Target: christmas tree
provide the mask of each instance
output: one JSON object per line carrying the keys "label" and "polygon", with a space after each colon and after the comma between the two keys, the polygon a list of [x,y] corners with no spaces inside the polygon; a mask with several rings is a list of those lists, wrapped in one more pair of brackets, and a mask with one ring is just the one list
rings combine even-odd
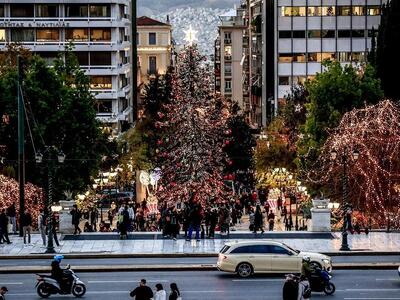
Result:
{"label": "christmas tree", "polygon": [[215,96],[212,87],[211,73],[204,57],[199,54],[196,44],[185,47],[179,54],[176,70],[172,77],[172,89],[171,102],[165,106],[165,114],[156,126],[164,133],[162,139],[158,141],[158,147],[156,151],[161,165],[162,175],[160,182],[160,188],[157,194],[159,201],[175,202],[195,199],[204,205],[210,202],[220,202],[226,199],[228,191],[223,181],[224,171],[227,164],[231,163],[223,149],[230,138],[231,132],[228,127],[227,122],[229,115],[228,105],[224,100]]}

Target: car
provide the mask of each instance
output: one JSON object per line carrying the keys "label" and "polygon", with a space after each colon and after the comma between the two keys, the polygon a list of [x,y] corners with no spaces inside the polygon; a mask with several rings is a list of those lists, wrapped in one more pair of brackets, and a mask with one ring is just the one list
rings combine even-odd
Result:
{"label": "car", "polygon": [[103,197],[98,200],[98,204],[103,206],[103,208],[107,208],[110,207],[113,202],[119,205],[125,204],[133,201],[133,196],[134,196],[132,192],[116,192],[118,193],[103,194]]}
{"label": "car", "polygon": [[302,260],[305,255],[311,257],[311,265],[325,270],[330,274],[332,271],[332,261],[330,257],[319,253],[307,252],[296,250],[283,243],[265,240],[263,241],[251,241],[229,242],[224,245],[219,254],[217,268],[221,271],[235,273],[241,277],[245,278],[257,273],[301,273]]}

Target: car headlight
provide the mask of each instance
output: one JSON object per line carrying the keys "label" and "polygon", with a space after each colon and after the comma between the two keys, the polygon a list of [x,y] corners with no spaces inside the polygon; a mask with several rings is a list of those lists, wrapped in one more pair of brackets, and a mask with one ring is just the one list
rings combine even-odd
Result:
{"label": "car headlight", "polygon": [[330,259],[322,259],[322,261],[326,264],[330,264],[331,263]]}

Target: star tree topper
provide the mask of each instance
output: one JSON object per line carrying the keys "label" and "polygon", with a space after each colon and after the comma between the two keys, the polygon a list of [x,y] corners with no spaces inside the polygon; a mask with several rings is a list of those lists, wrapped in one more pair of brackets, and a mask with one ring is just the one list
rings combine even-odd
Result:
{"label": "star tree topper", "polygon": [[198,31],[192,29],[192,26],[190,25],[189,29],[184,31],[186,35],[185,40],[185,42],[186,40],[191,47],[196,40],[197,42],[196,34],[197,36]]}

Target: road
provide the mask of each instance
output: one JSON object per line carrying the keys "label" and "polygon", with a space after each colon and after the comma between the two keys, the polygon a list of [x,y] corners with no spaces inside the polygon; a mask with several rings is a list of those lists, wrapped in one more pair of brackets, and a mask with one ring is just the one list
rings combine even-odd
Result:
{"label": "road", "polygon": [[[216,264],[216,257],[185,257],[181,258],[116,258],[94,259],[64,259],[63,264],[70,264],[71,266],[82,265],[88,266],[89,265],[149,265],[172,264]],[[349,262],[355,263],[398,262],[400,266],[400,256],[388,255],[390,256],[337,256],[333,257],[333,263],[343,263]],[[49,266],[51,261],[48,259],[2,259],[0,262],[0,266]]]}
{"label": "road", "polygon": [[[141,278],[146,278],[153,289],[156,283],[162,283],[167,290],[171,282],[176,282],[181,289],[184,300],[228,300],[232,299],[251,300],[281,300],[283,276],[258,276],[248,279],[240,279],[234,275],[217,272],[139,272],[137,273],[120,273],[78,274],[87,285],[88,291],[84,299],[90,300],[129,299],[128,291],[135,287]],[[333,281],[337,288],[336,294],[327,298],[331,300],[343,299],[348,300],[391,300],[400,299],[400,278],[395,270],[389,270],[359,271],[354,270],[350,271],[335,271]],[[0,285],[7,285],[10,291],[7,300],[18,299],[26,300],[39,299],[34,290],[35,276],[27,274],[16,274],[12,275],[0,275]],[[315,293],[311,299],[328,299],[322,294]],[[52,296],[51,299],[70,299],[63,296]]]}

